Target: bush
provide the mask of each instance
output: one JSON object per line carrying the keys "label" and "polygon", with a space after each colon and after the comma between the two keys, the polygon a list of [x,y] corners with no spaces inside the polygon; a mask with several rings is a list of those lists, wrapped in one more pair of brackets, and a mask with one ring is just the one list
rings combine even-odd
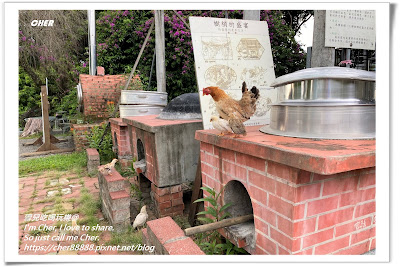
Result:
{"label": "bush", "polygon": [[[149,29],[154,18],[153,11],[133,10],[113,11],[99,11],[97,23],[98,53],[98,64],[104,67],[111,74],[117,74],[128,73],[136,59]],[[193,51],[190,31],[172,10],[165,10],[165,52],[167,93],[170,99],[182,94],[197,91]],[[284,14],[280,11],[273,11],[263,10],[260,15],[260,19],[268,22],[272,52],[275,65],[275,75],[280,76],[301,69],[305,68],[305,57],[304,52],[294,38],[295,32],[284,19]],[[151,66],[154,53],[155,41],[153,32],[147,44],[137,68],[137,72],[144,84],[144,88],[148,88]],[[226,12],[214,10],[206,11],[200,10],[177,11],[187,23],[189,16],[215,17],[224,18]],[[228,10],[229,19],[242,19],[244,13],[240,10]],[[149,90],[155,90],[155,69],[153,69],[152,82]]]}
{"label": "bush", "polygon": [[113,144],[112,143],[112,137],[110,128],[108,128],[101,144],[100,145],[101,138],[103,134],[107,127],[107,123],[103,123],[100,127],[98,126],[93,127],[90,134],[86,134],[89,143],[89,147],[97,149],[99,153],[101,162],[109,162],[116,156],[112,149]]}

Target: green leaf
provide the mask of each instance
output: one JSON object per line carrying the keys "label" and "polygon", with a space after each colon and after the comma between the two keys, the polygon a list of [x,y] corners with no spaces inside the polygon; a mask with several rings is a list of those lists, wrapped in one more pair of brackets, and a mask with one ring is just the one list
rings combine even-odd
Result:
{"label": "green leaf", "polygon": [[205,215],[209,214],[212,215],[210,211],[206,210],[208,211],[202,211],[197,213],[197,215]]}
{"label": "green leaf", "polygon": [[216,218],[217,218],[218,214],[217,210],[213,207],[208,207],[208,209],[207,209],[210,213],[210,214]]}
{"label": "green leaf", "polygon": [[212,189],[208,187],[202,187],[199,189],[201,189],[209,193],[213,196],[215,196],[216,193],[215,190]]}
{"label": "green leaf", "polygon": [[217,201],[214,199],[210,197],[206,197],[205,200],[206,201],[210,202],[212,206],[213,205],[215,208],[217,205]]}
{"label": "green leaf", "polygon": [[232,215],[229,213],[225,213],[218,219],[222,220]]}
{"label": "green leaf", "polygon": [[206,201],[205,198],[201,198],[196,200],[192,203],[196,203]]}
{"label": "green leaf", "polygon": [[220,212],[224,211],[226,209],[232,205],[232,203],[228,203],[224,205],[223,205],[219,211]]}

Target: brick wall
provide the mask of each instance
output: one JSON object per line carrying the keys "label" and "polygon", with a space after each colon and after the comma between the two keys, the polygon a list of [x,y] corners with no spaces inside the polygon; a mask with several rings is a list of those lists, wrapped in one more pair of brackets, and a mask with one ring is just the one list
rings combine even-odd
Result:
{"label": "brick wall", "polygon": [[104,123],[98,123],[96,124],[72,124],[71,130],[73,134],[73,137],[76,151],[82,151],[89,147],[89,144],[86,135],[90,133],[92,128],[96,126],[100,126]]}
{"label": "brick wall", "polygon": [[122,118],[111,118],[110,121],[111,130],[113,145],[113,147],[117,148],[118,152],[118,158],[119,162],[122,167],[127,167],[131,166],[132,160],[132,156],[130,140],[128,127],[126,123],[122,122]]}
{"label": "brick wall", "polygon": [[171,217],[165,217],[160,219],[154,220],[147,222],[147,228],[142,230],[143,242],[144,246],[154,246],[154,250],[153,253],[148,253],[145,250],[145,254],[162,255],[206,255],[194,242],[190,237],[185,236],[183,230],[173,221]]}
{"label": "brick wall", "polygon": [[[104,75],[104,72],[101,72],[102,76],[89,75],[85,74],[80,74],[79,78],[82,88],[82,92],[84,111],[84,116],[90,116],[104,118],[108,117],[109,115],[107,111],[107,102],[112,101],[116,105],[120,98],[121,90],[124,86],[126,82],[127,77],[124,75]],[[139,79],[139,75],[132,78],[135,79]]]}
{"label": "brick wall", "polygon": [[109,222],[114,228],[114,230],[120,232],[126,229],[130,224],[130,196],[128,192],[128,185],[127,180],[120,175],[114,168],[109,176],[108,174],[105,175],[101,172],[98,173],[98,178],[100,193],[101,205],[102,211],[105,216]]}
{"label": "brick wall", "polygon": [[[324,254],[361,254],[375,248],[375,168],[367,168],[329,175],[322,175],[292,167],[264,159],[244,154],[207,143],[202,142],[200,148],[203,185],[220,191],[224,185],[233,180],[239,181],[243,184],[250,196],[253,209],[256,232],[256,248],[250,252],[254,254],[307,254],[311,255]],[[205,203],[206,209],[209,203]],[[205,197],[209,194],[204,192]]]}

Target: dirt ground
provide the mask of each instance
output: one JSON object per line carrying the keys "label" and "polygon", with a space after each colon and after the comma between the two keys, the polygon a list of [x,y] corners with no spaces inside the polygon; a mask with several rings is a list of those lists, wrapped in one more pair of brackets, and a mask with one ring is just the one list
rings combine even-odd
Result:
{"label": "dirt ground", "polygon": [[[36,152],[40,145],[25,145],[27,144],[32,143],[38,138],[30,138],[28,139],[19,139],[19,155],[26,153],[29,153]],[[53,144],[60,149],[62,149],[71,148],[71,149],[75,148],[74,142],[72,136],[69,136],[65,137],[56,137],[63,142],[58,143]],[[45,156],[49,156],[47,155],[42,155],[40,156],[39,156],[20,157],[19,160],[24,160],[32,158],[36,158]]]}

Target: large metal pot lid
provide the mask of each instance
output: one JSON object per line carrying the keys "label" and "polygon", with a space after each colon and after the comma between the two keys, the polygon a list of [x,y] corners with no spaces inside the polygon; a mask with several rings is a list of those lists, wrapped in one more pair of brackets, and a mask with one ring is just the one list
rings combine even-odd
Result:
{"label": "large metal pot lid", "polygon": [[165,92],[151,91],[135,90],[121,90],[121,92],[129,92],[133,94],[154,94],[167,95],[167,93]]}
{"label": "large metal pot lid", "polygon": [[276,87],[298,81],[318,79],[346,79],[357,80],[370,81],[374,82],[376,76],[375,72],[354,69],[350,68],[338,67],[319,67],[317,68],[309,68],[278,77],[271,85],[272,87]]}

